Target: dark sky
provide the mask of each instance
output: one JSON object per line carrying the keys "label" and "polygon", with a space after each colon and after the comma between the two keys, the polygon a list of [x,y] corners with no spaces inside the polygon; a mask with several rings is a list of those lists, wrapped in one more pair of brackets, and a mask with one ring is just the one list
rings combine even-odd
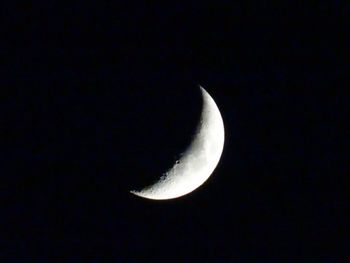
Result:
{"label": "dark sky", "polygon": [[[241,262],[245,263],[280,262],[350,262],[349,202],[350,198],[349,161],[349,94],[350,46],[349,25],[350,5],[345,1],[320,1],[316,4],[282,1],[278,4],[217,2],[209,4],[181,3],[144,4],[121,1],[75,1],[66,6],[54,1],[39,1],[35,3],[1,4],[1,88],[0,102],[1,112],[1,181],[0,185],[1,213],[0,262]],[[128,191],[155,178],[165,171],[191,140],[201,109],[199,83],[210,93],[218,105],[224,119],[226,138],[223,155],[214,173],[202,187],[182,198],[165,201],[151,201],[131,195]]]}

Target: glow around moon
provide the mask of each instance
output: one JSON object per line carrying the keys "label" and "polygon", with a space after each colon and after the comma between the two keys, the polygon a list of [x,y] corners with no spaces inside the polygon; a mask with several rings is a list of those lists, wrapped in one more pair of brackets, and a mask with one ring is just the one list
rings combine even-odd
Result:
{"label": "glow around moon", "polygon": [[224,124],[219,110],[215,102],[205,89],[200,86],[203,100],[203,106],[199,124],[192,141],[188,147],[181,155],[180,159],[176,161],[173,167],[163,174],[157,182],[138,191],[129,191],[138,196],[150,199],[160,200],[176,198],[190,193],[204,183],[211,176],[219,161],[223,150],[224,142]]}

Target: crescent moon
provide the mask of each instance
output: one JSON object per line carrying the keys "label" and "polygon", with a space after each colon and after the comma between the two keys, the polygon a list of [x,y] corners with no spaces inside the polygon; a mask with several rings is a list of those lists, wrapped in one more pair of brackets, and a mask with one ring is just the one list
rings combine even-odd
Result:
{"label": "crescent moon", "polygon": [[217,165],[222,154],[224,143],[224,124],[219,110],[215,102],[205,89],[200,86],[203,102],[201,117],[192,141],[186,150],[181,154],[181,158],[177,160],[173,167],[163,174],[157,182],[138,191],[130,191],[131,193],[144,198],[159,200],[178,198],[191,192],[200,186],[210,177]]}

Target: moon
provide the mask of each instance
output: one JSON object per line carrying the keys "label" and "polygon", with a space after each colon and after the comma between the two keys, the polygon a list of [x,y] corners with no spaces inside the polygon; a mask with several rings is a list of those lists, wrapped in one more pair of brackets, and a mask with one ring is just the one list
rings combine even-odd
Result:
{"label": "moon", "polygon": [[200,120],[192,140],[190,144],[173,166],[166,172],[153,184],[146,187],[139,191],[133,190],[129,192],[143,198],[161,200],[177,198],[187,194],[193,191],[203,184],[212,174],[218,163],[222,154],[224,143],[224,124],[219,110],[214,100],[203,87],[199,86],[202,95],[203,105]]}

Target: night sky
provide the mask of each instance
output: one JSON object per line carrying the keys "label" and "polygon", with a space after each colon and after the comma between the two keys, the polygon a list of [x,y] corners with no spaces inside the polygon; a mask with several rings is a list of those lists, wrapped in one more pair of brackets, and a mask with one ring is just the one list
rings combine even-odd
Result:
{"label": "night sky", "polygon": [[[281,1],[273,4],[265,2],[240,4],[223,1],[208,3],[133,3],[126,1],[75,1],[65,5],[53,1],[13,4],[9,1],[1,7],[1,83],[0,108],[1,138],[0,225],[0,262],[212,262],[259,263],[282,262],[335,263],[350,262],[350,206],[349,117],[350,5],[345,1],[320,1],[316,4]],[[129,194],[129,190],[145,185],[166,171],[190,142],[198,122],[202,104],[198,85],[202,85],[215,100],[222,114],[225,127],[225,142],[223,154],[217,168],[205,184],[192,193],[177,199],[162,201],[152,201]]]}

